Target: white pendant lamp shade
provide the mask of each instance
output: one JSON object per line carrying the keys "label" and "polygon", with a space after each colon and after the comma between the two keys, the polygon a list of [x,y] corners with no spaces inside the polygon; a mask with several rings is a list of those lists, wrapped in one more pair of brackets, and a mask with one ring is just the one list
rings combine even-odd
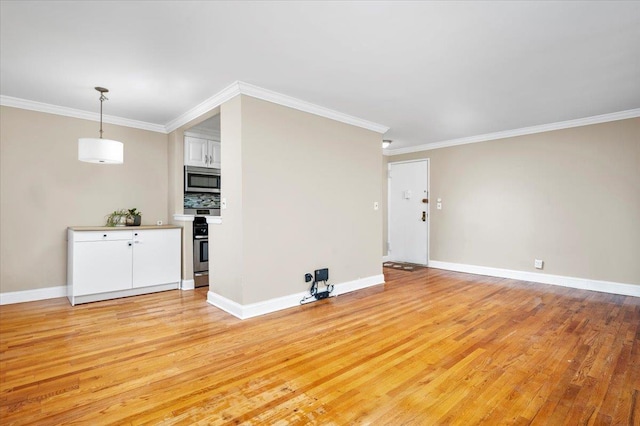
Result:
{"label": "white pendant lamp shade", "polygon": [[80,138],[78,141],[78,158],[80,161],[93,163],[108,164],[123,164],[123,152],[124,150],[122,142],[112,140],[95,138]]}
{"label": "white pendant lamp shade", "polygon": [[100,164],[123,164],[123,143],[118,141],[103,139],[102,136],[103,131],[102,126],[102,105],[104,100],[108,100],[104,94],[108,92],[108,89],[100,87],[94,87],[100,94],[100,138],[78,138],[78,158],[80,161]]}

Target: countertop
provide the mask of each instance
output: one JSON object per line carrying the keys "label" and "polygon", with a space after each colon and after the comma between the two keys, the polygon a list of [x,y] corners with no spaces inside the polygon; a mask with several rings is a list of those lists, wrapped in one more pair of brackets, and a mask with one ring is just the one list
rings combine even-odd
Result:
{"label": "countertop", "polygon": [[76,226],[68,227],[69,230],[78,231],[133,231],[138,230],[161,229],[181,229],[181,226],[173,225],[143,225],[139,226],[117,226],[113,227],[103,226]]}

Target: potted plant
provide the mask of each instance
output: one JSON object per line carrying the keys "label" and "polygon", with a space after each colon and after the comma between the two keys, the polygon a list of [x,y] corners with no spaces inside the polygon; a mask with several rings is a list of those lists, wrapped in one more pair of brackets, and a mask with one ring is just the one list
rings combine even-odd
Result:
{"label": "potted plant", "polygon": [[128,226],[140,226],[141,224],[141,212],[138,211],[137,208],[127,209],[126,224]]}
{"label": "potted plant", "polygon": [[125,226],[126,219],[128,215],[128,211],[124,209],[119,209],[121,210],[116,210],[106,216],[106,226],[112,227],[117,226]]}

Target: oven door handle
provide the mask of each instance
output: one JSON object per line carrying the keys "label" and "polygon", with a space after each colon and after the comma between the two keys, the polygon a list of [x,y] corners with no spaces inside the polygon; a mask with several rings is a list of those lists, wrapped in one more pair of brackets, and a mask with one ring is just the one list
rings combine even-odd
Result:
{"label": "oven door handle", "polygon": [[208,239],[208,236],[196,236],[193,238],[198,239]]}

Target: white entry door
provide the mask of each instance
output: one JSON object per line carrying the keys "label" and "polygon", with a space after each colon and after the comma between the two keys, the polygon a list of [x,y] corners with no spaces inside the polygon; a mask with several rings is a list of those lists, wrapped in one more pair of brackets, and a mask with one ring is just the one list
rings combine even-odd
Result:
{"label": "white entry door", "polygon": [[389,196],[388,219],[388,258],[392,261],[413,263],[427,265],[428,256],[428,160],[389,163],[389,179],[388,192]]}

